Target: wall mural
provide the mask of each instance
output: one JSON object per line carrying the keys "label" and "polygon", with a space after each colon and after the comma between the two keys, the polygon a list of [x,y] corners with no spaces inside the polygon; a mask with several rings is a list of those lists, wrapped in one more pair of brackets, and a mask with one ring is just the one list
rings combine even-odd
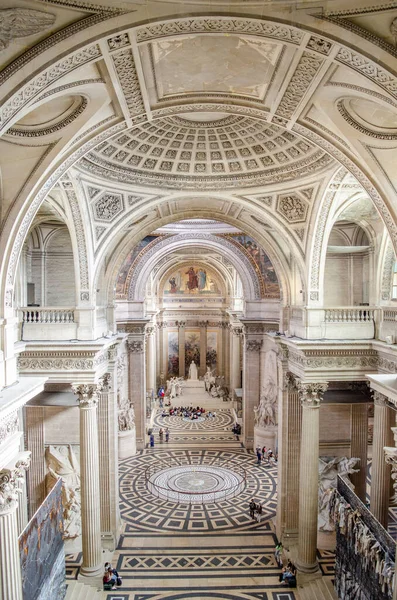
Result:
{"label": "wall mural", "polygon": [[276,297],[279,297],[280,293],[280,287],[277,275],[270,258],[251,236],[241,233],[236,234],[227,234],[226,237],[243,247],[244,251],[253,259],[257,266],[264,283],[266,294]]}
{"label": "wall mural", "polygon": [[174,331],[169,331],[168,334],[168,376],[179,376],[179,353],[178,332]]}
{"label": "wall mural", "polygon": [[21,561],[23,596],[24,600],[61,600],[65,594],[65,558],[63,534],[62,480],[58,480],[33,517],[19,537],[19,548]]}
{"label": "wall mural", "polygon": [[185,376],[188,376],[189,367],[193,360],[198,368],[200,364],[200,331],[198,330],[196,331],[185,331]]}
{"label": "wall mural", "polygon": [[222,293],[216,277],[212,271],[203,267],[192,264],[186,267],[176,270],[169,276],[164,288],[164,295],[195,294],[204,295],[218,295]]}
{"label": "wall mural", "polygon": [[206,365],[210,366],[211,370],[216,369],[217,365],[217,332],[213,331],[207,331],[207,346],[206,361]]}
{"label": "wall mural", "polygon": [[125,288],[126,280],[130,269],[133,263],[143,249],[149,244],[159,237],[155,235],[148,235],[139,242],[129,253],[125,259],[121,268],[119,272],[116,284],[116,298],[124,297],[127,292]]}

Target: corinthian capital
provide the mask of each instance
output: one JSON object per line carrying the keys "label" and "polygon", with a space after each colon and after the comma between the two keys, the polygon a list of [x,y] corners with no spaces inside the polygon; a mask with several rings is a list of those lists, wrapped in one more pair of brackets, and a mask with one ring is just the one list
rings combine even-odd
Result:
{"label": "corinthian capital", "polygon": [[318,408],[319,407],[324,394],[327,389],[328,385],[326,382],[321,383],[304,383],[300,381],[297,384],[301,402],[304,407]]}
{"label": "corinthian capital", "polygon": [[6,468],[0,471],[0,514],[5,513],[17,507],[18,494],[21,494],[20,484],[24,483],[24,476],[26,469],[28,469],[30,462],[30,452],[24,452],[21,458],[16,462],[15,467],[10,469]]}
{"label": "corinthian capital", "polygon": [[100,390],[98,384],[75,384],[71,386],[73,393],[77,395],[80,407],[85,408],[92,408],[96,406],[98,401],[98,393]]}
{"label": "corinthian capital", "polygon": [[143,353],[144,351],[144,342],[140,340],[127,340],[127,347],[129,352],[132,353]]}
{"label": "corinthian capital", "polygon": [[101,391],[108,392],[111,384],[111,380],[112,378],[110,373],[106,373],[99,379],[97,387],[97,391]]}
{"label": "corinthian capital", "polygon": [[260,352],[260,351],[262,347],[262,340],[247,340],[246,343],[246,350],[252,352]]}
{"label": "corinthian capital", "polygon": [[387,397],[383,394],[377,391],[374,391],[373,396],[374,400],[374,404],[378,406],[386,406],[387,402]]}

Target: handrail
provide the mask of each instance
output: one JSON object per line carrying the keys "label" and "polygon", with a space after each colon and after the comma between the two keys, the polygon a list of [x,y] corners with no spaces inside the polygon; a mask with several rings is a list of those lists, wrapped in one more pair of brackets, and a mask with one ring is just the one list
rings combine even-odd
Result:
{"label": "handrail", "polygon": [[233,474],[237,476],[238,481],[227,487],[220,490],[213,490],[198,492],[181,491],[170,487],[165,487],[153,480],[154,476],[158,473],[174,467],[189,467],[193,469],[196,467],[223,467],[230,471],[230,465],[225,462],[216,462],[209,464],[198,464],[181,462],[176,459],[172,459],[169,463],[157,463],[149,466],[145,471],[145,481],[147,489],[156,497],[179,503],[193,503],[204,504],[208,502],[217,502],[232,498],[239,494],[246,487],[247,481],[247,474],[244,468],[240,466],[233,465]]}
{"label": "handrail", "polygon": [[32,324],[58,324],[75,323],[75,309],[67,307],[21,307],[20,310],[22,314],[22,322]]}

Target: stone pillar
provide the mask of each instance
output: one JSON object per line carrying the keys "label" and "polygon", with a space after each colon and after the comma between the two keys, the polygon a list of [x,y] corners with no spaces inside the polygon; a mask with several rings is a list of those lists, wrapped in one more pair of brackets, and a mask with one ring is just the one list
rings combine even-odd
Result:
{"label": "stone pillar", "polygon": [[108,373],[103,376],[100,381],[101,390],[98,394],[98,430],[100,501],[101,538],[103,546],[114,552],[117,545],[121,526],[119,510],[118,475],[118,418],[117,395],[117,378],[115,361],[109,361],[109,368],[112,369],[112,374]]}
{"label": "stone pillar", "polygon": [[45,460],[44,420],[44,408],[40,406],[25,406],[26,449],[31,452],[30,469],[28,475],[28,485],[29,503],[28,507],[29,515],[30,519],[43,501],[46,495],[45,484],[46,469]]}
{"label": "stone pillar", "polygon": [[226,387],[230,387],[230,327],[229,323],[224,323],[223,334],[222,339],[223,337],[223,351],[224,365],[223,369],[224,373]]}
{"label": "stone pillar", "polygon": [[145,446],[146,434],[146,392],[145,369],[145,355],[144,328],[142,326],[140,335],[129,336],[127,342],[129,361],[129,398],[135,412],[136,438],[137,448],[142,450]]}
{"label": "stone pillar", "polygon": [[178,326],[178,335],[179,357],[179,377],[185,377],[185,329],[186,323],[181,321],[176,321],[176,325]]}
{"label": "stone pillar", "polygon": [[233,392],[241,387],[241,381],[240,358],[240,342],[242,334],[242,327],[232,327],[231,332],[231,341],[230,382],[230,387]]}
{"label": "stone pillar", "polygon": [[350,474],[350,478],[355,487],[355,492],[362,501],[366,504],[366,488],[367,466],[368,427],[368,404],[351,404],[351,457],[356,457],[360,459],[359,465],[360,469],[358,473]]}
{"label": "stone pillar", "polygon": [[156,391],[155,369],[156,363],[155,354],[154,331],[154,327],[146,327],[146,346],[147,350],[146,355],[146,390],[151,393]]}
{"label": "stone pillar", "polygon": [[102,387],[95,384],[78,384],[72,386],[73,392],[78,396],[80,411],[80,461],[81,495],[82,546],[83,558],[80,574],[83,579],[100,576],[103,570],[102,557],[101,537],[99,459],[98,452],[98,434],[97,413],[98,393]]}
{"label": "stone pillar", "polygon": [[371,476],[371,484],[370,507],[371,511],[377,520],[387,529],[388,523],[388,516],[390,489],[391,467],[385,462],[384,453],[384,447],[391,446],[392,436],[391,428],[393,424],[391,411],[386,403],[387,398],[376,390],[374,393],[374,402],[375,406],[374,413],[373,452]]}
{"label": "stone pillar", "polygon": [[287,348],[283,347],[285,351],[285,355],[280,352],[278,361],[279,379],[278,419],[279,427],[278,460],[278,470],[277,515],[276,528],[277,536],[286,548],[290,549],[291,545],[296,544],[298,539],[299,493],[300,451],[302,419],[302,408],[295,378],[288,370]]}
{"label": "stone pillar", "polygon": [[29,465],[29,452],[24,452],[19,455],[14,467],[9,468],[5,468],[0,471],[0,600],[23,600],[20,557],[18,541],[18,526],[17,519],[18,497],[18,490],[24,479],[24,473]]}
{"label": "stone pillar", "polygon": [[318,506],[318,480],[319,446],[319,410],[322,397],[327,388],[327,383],[308,383],[298,382],[299,393],[302,404],[302,429],[300,461],[300,475],[298,541],[298,556],[296,564],[299,574],[303,575],[318,574],[319,570],[316,554],[317,550]]}
{"label": "stone pillar", "polygon": [[245,340],[243,372],[243,432],[244,444],[246,448],[253,448],[254,438],[254,407],[259,405],[260,389],[260,352],[262,345],[262,339],[252,339],[249,338]]}
{"label": "stone pillar", "polygon": [[199,321],[200,331],[200,358],[199,373],[199,377],[205,376],[206,368],[207,344],[207,331],[208,321]]}

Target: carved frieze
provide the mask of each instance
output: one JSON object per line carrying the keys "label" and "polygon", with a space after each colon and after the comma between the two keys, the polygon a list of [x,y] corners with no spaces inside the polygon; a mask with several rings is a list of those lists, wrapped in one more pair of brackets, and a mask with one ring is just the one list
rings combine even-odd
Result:
{"label": "carved frieze", "polygon": [[132,353],[143,353],[144,351],[144,341],[136,340],[127,340],[127,347],[129,352]]}
{"label": "carved frieze", "polygon": [[261,340],[247,340],[245,345],[246,351],[251,352],[260,352],[262,347],[263,341]]}
{"label": "carved frieze", "polygon": [[24,480],[25,471],[27,470],[30,464],[30,453],[25,452],[23,458],[16,463],[14,468],[11,469],[7,468],[0,470],[0,514],[14,510],[17,505],[18,496],[21,492],[20,487]]}
{"label": "carved frieze", "polygon": [[139,114],[145,113],[145,109],[143,101],[138,77],[131,48],[125,48],[122,50],[112,55],[114,66],[117,73],[127,106],[132,117]]}
{"label": "carved frieze", "polygon": [[9,44],[13,40],[35,34],[47,29],[52,26],[56,18],[55,14],[42,11],[25,8],[8,8],[0,10],[0,51],[4,50]]}
{"label": "carved frieze", "polygon": [[0,444],[1,444],[10,437],[14,434],[19,431],[19,422],[18,413],[19,412],[15,411],[5,417],[0,419]]}

